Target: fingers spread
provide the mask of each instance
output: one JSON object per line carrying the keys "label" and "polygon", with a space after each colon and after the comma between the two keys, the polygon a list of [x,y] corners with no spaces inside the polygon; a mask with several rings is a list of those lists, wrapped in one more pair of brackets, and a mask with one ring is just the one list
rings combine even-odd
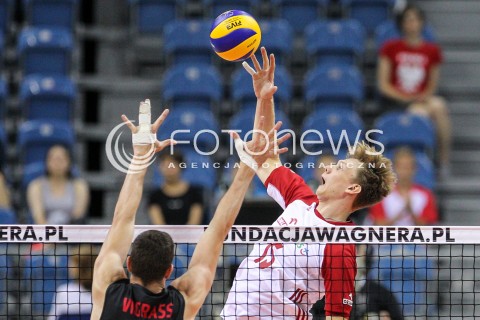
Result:
{"label": "fingers spread", "polygon": [[169,113],[169,109],[165,109],[162,113],[157,119],[152,126],[152,132],[155,133],[157,132],[159,128],[162,124],[168,115]]}
{"label": "fingers spread", "polygon": [[289,133],[286,134],[281,137],[282,138],[277,139],[277,145],[279,145],[288,140],[291,136],[291,134]]}
{"label": "fingers spread", "polygon": [[254,53],[251,58],[255,68],[257,72],[260,72],[262,69]]}
{"label": "fingers spread", "polygon": [[263,67],[264,69],[268,69],[270,66],[269,60],[267,54],[265,47],[262,47],[261,50],[262,57],[263,63]]}
{"label": "fingers spread", "polygon": [[126,115],[122,115],[121,117],[123,121],[131,131],[132,133],[136,133],[138,130],[134,124],[130,121]]}
{"label": "fingers spread", "polygon": [[275,60],[274,53],[270,54],[270,67],[268,77],[269,75],[269,79],[273,84],[274,78],[274,74],[276,65]]}
{"label": "fingers spread", "polygon": [[269,139],[273,138],[275,134],[281,127],[283,123],[280,121],[278,121],[275,125],[268,133],[268,135]]}

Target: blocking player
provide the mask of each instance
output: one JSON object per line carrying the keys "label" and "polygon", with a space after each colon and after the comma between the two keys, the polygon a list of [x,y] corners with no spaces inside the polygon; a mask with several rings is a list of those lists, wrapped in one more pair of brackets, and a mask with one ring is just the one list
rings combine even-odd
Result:
{"label": "blocking player", "polygon": [[[221,315],[225,319],[308,319],[311,306],[318,300],[325,299],[325,313],[328,319],[348,319],[352,308],[354,291],[354,281],[356,272],[355,249],[354,244],[297,244],[273,243],[270,244],[255,245],[251,253],[239,266],[234,282]],[[255,166],[257,175],[266,186],[268,194],[285,210],[272,225],[277,226],[325,226],[352,225],[349,217],[352,212],[378,202],[390,192],[395,180],[390,161],[381,155],[373,153],[373,149],[363,143],[356,146],[356,150],[352,156],[328,167],[322,175],[323,182],[314,193],[300,176],[281,165],[278,155],[271,156],[262,166]],[[265,49],[261,48],[263,68],[253,55],[254,69],[244,63],[245,69],[252,75],[254,90],[257,97],[257,105],[256,116],[263,114],[267,130],[273,126],[274,116],[273,95],[276,90],[274,83],[275,60],[273,54],[268,57]]]}
{"label": "blocking player", "polygon": [[[112,224],[95,264],[92,289],[93,301],[92,319],[112,320],[149,319],[194,319],[210,289],[214,278],[217,262],[224,240],[238,213],[249,185],[254,175],[253,171],[245,165],[241,165],[230,187],[220,202],[209,226],[198,242],[187,272],[175,280],[167,287],[166,282],[173,270],[174,244],[171,237],[165,232],[150,230],[139,235],[132,244],[136,214],[142,195],[144,178],[147,170],[145,165],[155,153],[176,142],[169,140],[160,142],[156,140],[156,133],[169,111],[164,111],[154,124],[150,126],[150,102],[147,100],[140,105],[140,127],[135,127],[125,116],[121,116],[132,132],[134,155],[116,206]],[[249,150],[254,151],[264,150],[266,143],[271,145],[269,151],[273,149],[273,129],[266,140],[255,136],[248,144]],[[258,161],[263,164],[268,155],[267,151]],[[123,267],[125,259],[130,278],[126,274]],[[278,153],[286,152],[287,148],[281,148]],[[262,128],[264,122],[260,120],[258,128]],[[284,141],[289,137],[284,135],[279,141]],[[276,130],[282,126],[280,122],[275,126]],[[131,254],[127,256],[131,246]]]}

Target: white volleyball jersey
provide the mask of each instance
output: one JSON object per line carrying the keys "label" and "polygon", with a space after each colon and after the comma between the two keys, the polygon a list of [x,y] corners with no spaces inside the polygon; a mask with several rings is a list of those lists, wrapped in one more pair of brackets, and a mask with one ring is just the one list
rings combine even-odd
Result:
{"label": "white volleyball jersey", "polygon": [[[316,301],[325,297],[325,314],[349,317],[352,306],[356,269],[355,244],[272,243],[270,244],[255,244],[250,254],[240,265],[221,315],[223,319],[294,319],[305,320],[310,318],[309,310]],[[272,225],[277,226],[313,226],[351,225],[351,222],[339,223],[327,222],[316,209],[319,200],[302,178],[290,170],[282,166],[273,171],[265,182],[268,194],[281,205],[284,211]]]}

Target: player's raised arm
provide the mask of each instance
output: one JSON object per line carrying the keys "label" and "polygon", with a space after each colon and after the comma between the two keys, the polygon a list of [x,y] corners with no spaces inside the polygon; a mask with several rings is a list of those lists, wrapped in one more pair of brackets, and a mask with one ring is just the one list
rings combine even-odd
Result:
{"label": "player's raised arm", "polygon": [[[244,163],[242,163],[231,185],[219,203],[216,210],[213,218],[204,234],[202,236],[197,245],[187,272],[182,276],[172,282],[172,286],[176,287],[183,295],[185,299],[185,319],[193,319],[202,305],[210,289],[214,279],[217,263],[223,244],[224,239],[231,228],[237,216],[251,181],[255,172]],[[273,131],[280,129],[281,123],[279,123],[271,131],[268,137],[270,139],[255,138],[248,143],[246,148],[252,152],[257,152],[260,154],[255,156],[255,161],[260,165],[268,158],[270,153],[275,148]],[[231,135],[235,139],[236,145],[244,143],[235,132]],[[282,153],[287,151],[287,147],[277,151]],[[288,136],[278,140],[280,143],[286,140]],[[263,119],[259,122],[263,123]]]}
{"label": "player's raised arm", "polygon": [[142,196],[144,179],[149,161],[155,153],[176,142],[169,140],[160,142],[156,140],[156,132],[169,113],[166,109],[152,126],[150,119],[150,101],[146,100],[140,104],[140,127],[135,127],[124,114],[122,119],[132,131],[132,136],[134,155],[130,165],[116,205],[112,224],[95,264],[92,289],[93,301],[92,319],[99,319],[102,311],[107,287],[113,282],[126,277],[123,266],[133,239],[135,218]]}
{"label": "player's raised arm", "polygon": [[[246,70],[252,77],[253,87],[257,100],[256,110],[254,124],[254,129],[259,129],[259,117],[263,116],[265,120],[264,131],[267,132],[273,128],[275,123],[275,113],[273,96],[278,89],[274,84],[274,76],[276,64],[274,55],[272,54],[268,55],[266,50],[263,46],[261,50],[263,67],[260,64],[253,54],[251,59],[254,67],[253,69],[246,61],[242,64]],[[278,154],[273,155],[265,161],[266,165],[258,170],[257,169],[257,174],[263,183],[275,168],[281,165],[280,159]]]}

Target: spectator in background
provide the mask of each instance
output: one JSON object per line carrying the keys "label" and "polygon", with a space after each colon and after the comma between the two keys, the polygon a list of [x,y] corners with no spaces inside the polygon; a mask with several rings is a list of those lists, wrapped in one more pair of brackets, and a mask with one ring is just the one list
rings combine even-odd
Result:
{"label": "spectator in background", "polygon": [[57,288],[48,320],[56,320],[63,316],[77,316],[74,318],[80,320],[89,319],[92,311],[92,289],[93,269],[95,261],[98,255],[98,248],[90,244],[83,244],[78,247],[78,252],[70,257],[68,270],[69,277],[73,280],[61,285]]}
{"label": "spectator in background", "polygon": [[414,154],[408,147],[402,147],[396,150],[393,160],[394,169],[397,175],[397,186],[384,200],[370,208],[370,218],[375,225],[421,225],[436,224],[438,221],[438,214],[434,196],[431,191],[414,183],[414,178],[416,170],[416,159]]}
{"label": "spectator in background", "polygon": [[183,157],[179,152],[171,154],[167,153],[160,155],[160,161],[159,168],[164,180],[159,189],[153,191],[149,200],[149,215],[152,223],[160,225],[185,225],[183,224],[197,225],[202,222],[204,211],[203,191],[201,187],[192,186],[186,181],[182,179],[182,170],[181,166],[185,164]]}
{"label": "spectator in background", "polygon": [[73,176],[72,169],[72,158],[67,147],[60,145],[54,145],[48,150],[45,163],[46,167],[45,175],[36,179],[30,183],[27,189],[27,199],[29,208],[33,216],[34,223],[39,224],[75,224],[84,223],[89,202],[89,191],[88,186],[85,180]]}
{"label": "spectator in background", "polygon": [[442,177],[448,176],[451,138],[451,125],[447,105],[444,99],[435,95],[438,85],[442,56],[440,48],[437,44],[425,42],[422,37],[422,32],[425,21],[424,13],[417,6],[407,5],[403,11],[399,14],[397,24],[403,35],[403,38],[389,41],[381,47],[378,67],[378,82],[379,90],[384,99],[382,103],[385,108],[400,109],[431,118],[436,125],[439,144],[438,157]]}

